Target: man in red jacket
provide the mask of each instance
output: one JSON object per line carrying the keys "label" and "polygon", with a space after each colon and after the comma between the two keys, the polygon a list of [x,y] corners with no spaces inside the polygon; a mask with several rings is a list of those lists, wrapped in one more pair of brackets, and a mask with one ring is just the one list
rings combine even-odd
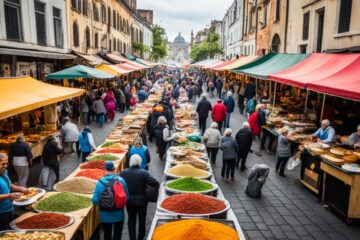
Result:
{"label": "man in red jacket", "polygon": [[222,128],[222,127],[224,120],[225,122],[227,112],[226,107],[222,102],[222,101],[220,98],[214,106],[211,114],[213,119],[213,121],[217,122],[220,133]]}

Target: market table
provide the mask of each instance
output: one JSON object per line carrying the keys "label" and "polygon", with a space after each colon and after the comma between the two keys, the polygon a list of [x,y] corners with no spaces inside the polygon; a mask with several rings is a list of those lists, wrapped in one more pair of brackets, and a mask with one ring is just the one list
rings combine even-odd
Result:
{"label": "market table", "polygon": [[322,172],[320,168],[321,158],[318,156],[314,156],[306,149],[305,148],[301,155],[301,162],[300,181],[303,185],[319,196],[319,201],[320,199],[322,188]]}
{"label": "market table", "polygon": [[320,168],[323,172],[323,181],[322,202],[329,205],[330,207],[338,212],[347,218],[348,223],[351,223],[352,219],[360,219],[360,173],[346,171],[340,166],[338,166],[324,159],[322,159]]}
{"label": "market table", "polygon": [[[96,228],[99,224],[98,211],[93,205],[91,207],[72,212],[68,213],[68,214],[73,216],[75,220],[73,224],[65,228],[58,230],[61,232],[65,233],[66,240],[71,240],[77,231],[81,231],[83,234],[83,239],[86,240],[90,239]],[[27,212],[18,217],[15,221],[20,221],[35,214],[34,212]],[[47,192],[42,199],[46,198],[52,195],[57,194],[57,192]],[[92,195],[86,195],[84,196],[92,197]]]}

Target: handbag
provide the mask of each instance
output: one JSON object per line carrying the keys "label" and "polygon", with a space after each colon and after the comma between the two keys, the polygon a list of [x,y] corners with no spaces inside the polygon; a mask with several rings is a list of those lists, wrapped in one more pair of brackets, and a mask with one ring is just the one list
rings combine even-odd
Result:
{"label": "handbag", "polygon": [[160,192],[156,189],[148,185],[146,187],[146,200],[149,202],[157,202],[158,197],[159,193]]}

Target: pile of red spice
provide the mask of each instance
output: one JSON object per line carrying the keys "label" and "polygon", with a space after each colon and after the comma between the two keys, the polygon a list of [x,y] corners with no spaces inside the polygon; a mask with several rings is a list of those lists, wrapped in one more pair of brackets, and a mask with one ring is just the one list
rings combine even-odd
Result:
{"label": "pile of red spice", "polygon": [[37,214],[27,218],[20,222],[16,223],[16,227],[23,229],[56,229],[62,227],[70,223],[70,217],[66,216],[62,214],[52,213],[40,213],[38,214]]}
{"label": "pile of red spice", "polygon": [[96,153],[101,154],[99,153],[104,154],[108,153],[115,154],[124,154],[126,151],[120,149],[110,148],[104,148],[106,149],[97,150]]}
{"label": "pile of red spice", "polygon": [[80,169],[99,169],[104,170],[105,168],[105,166],[106,162],[104,161],[98,160],[96,161],[88,162],[81,165],[80,164]]}
{"label": "pile of red spice", "polygon": [[106,175],[106,174],[105,170],[95,169],[86,169],[84,170],[83,170],[76,175],[76,177],[86,177],[91,179],[98,180]]}
{"label": "pile of red spice", "polygon": [[178,213],[187,214],[207,214],[219,212],[227,208],[224,202],[204,195],[192,193],[187,193],[185,194],[178,194],[167,198],[162,202],[161,207],[167,210]]}

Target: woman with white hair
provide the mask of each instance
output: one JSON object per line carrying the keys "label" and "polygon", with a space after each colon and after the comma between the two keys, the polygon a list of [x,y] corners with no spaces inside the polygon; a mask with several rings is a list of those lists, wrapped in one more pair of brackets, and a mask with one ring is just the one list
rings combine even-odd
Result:
{"label": "woman with white hair", "polygon": [[137,137],[134,141],[133,146],[130,148],[129,153],[130,159],[131,157],[131,156],[135,155],[135,154],[140,156],[142,160],[140,166],[143,169],[148,170],[148,163],[150,163],[151,159],[148,148],[144,145],[141,137]]}
{"label": "woman with white hair", "polygon": [[162,161],[165,154],[169,143],[170,143],[172,139],[170,133],[169,126],[167,125],[167,121],[165,117],[164,116],[160,116],[158,119],[158,124],[155,126],[154,131],[155,141],[159,155],[159,156]]}
{"label": "woman with white hair", "polygon": [[238,168],[241,160],[241,165],[240,170],[242,171],[246,169],[246,162],[248,154],[251,150],[252,143],[253,139],[249,124],[248,122],[244,122],[242,127],[237,133],[235,137],[238,147],[239,152],[236,164],[237,169]]}
{"label": "woman with white hair", "polygon": [[238,146],[236,141],[232,136],[232,130],[229,128],[227,128],[224,133],[224,137],[221,140],[220,148],[223,152],[223,165],[221,173],[221,175],[223,178],[225,177],[227,181],[234,180],[234,178],[235,166],[238,153]]}
{"label": "woman with white hair", "polygon": [[231,113],[234,111],[235,106],[235,102],[233,97],[233,93],[230,91],[227,92],[227,96],[224,100],[224,104],[226,107],[227,112],[225,122],[225,128],[229,128],[230,120]]}
{"label": "woman with white hair", "polygon": [[291,145],[287,137],[289,131],[287,127],[284,127],[281,131],[281,135],[279,135],[278,140],[277,152],[277,156],[276,171],[280,170],[279,173],[280,176],[285,177],[284,173],[285,167],[288,161],[291,156]]}
{"label": "woman with white hair", "polygon": [[333,142],[335,135],[335,129],[330,125],[330,121],[327,119],[325,119],[321,121],[321,128],[318,129],[313,135],[316,137],[323,143],[329,144],[329,143]]}
{"label": "woman with white hair", "polygon": [[[158,191],[160,185],[158,181],[154,178],[146,171],[140,167],[142,162],[141,157],[137,154],[135,154],[130,157],[130,167],[122,171],[120,175],[125,181],[127,185],[130,196],[126,206],[129,217],[128,222],[128,228],[130,239],[136,240],[137,239],[144,239],[145,235],[146,220],[147,210],[148,201],[146,192],[147,186],[149,186]],[[138,236],[136,236],[136,226],[137,218],[139,218],[139,223]]]}
{"label": "woman with white hair", "polygon": [[216,122],[212,122],[210,128],[207,129],[204,134],[203,139],[205,143],[207,150],[208,155],[211,161],[211,163],[215,164],[216,160],[217,153],[219,149],[219,146],[221,138],[221,134],[218,128],[218,124]]}
{"label": "woman with white hair", "polygon": [[26,143],[24,138],[23,136],[19,136],[13,144],[11,145],[8,158],[10,163],[12,164],[14,168],[18,178],[19,185],[22,187],[26,187],[29,175],[29,166],[31,166],[31,160],[33,156],[32,153],[31,149],[28,143]]}

